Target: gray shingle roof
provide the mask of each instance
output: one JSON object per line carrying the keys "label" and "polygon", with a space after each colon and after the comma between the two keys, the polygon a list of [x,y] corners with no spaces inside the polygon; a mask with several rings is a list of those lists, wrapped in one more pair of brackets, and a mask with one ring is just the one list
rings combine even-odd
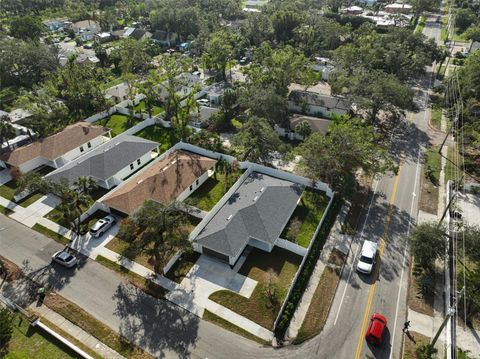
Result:
{"label": "gray shingle roof", "polygon": [[216,252],[233,257],[237,256],[251,238],[270,243],[274,243],[287,223],[296,206],[304,187],[298,184],[259,173],[253,172],[245,180],[230,198],[210,221],[195,239],[197,243]]}
{"label": "gray shingle roof", "polygon": [[107,180],[119,171],[145,154],[156,148],[159,144],[136,136],[126,135],[120,135],[101,145],[62,167],[48,174],[45,178],[54,182],[59,182],[61,178],[67,178],[70,184],[82,176],[90,176],[98,180]]}

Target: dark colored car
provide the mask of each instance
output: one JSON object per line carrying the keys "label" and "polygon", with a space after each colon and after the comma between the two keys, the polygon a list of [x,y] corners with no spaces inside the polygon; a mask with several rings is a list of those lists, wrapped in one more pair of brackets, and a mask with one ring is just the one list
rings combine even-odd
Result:
{"label": "dark colored car", "polygon": [[387,325],[387,319],[382,315],[378,313],[374,313],[371,318],[370,322],[365,335],[366,341],[372,344],[378,345],[382,344],[384,332]]}

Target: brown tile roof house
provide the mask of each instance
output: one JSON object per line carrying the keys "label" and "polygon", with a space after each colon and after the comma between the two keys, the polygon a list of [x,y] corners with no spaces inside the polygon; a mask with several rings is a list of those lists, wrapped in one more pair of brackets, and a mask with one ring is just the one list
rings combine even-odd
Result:
{"label": "brown tile roof house", "polygon": [[166,157],[140,173],[108,196],[103,202],[111,208],[130,215],[147,200],[153,200],[162,203],[168,203],[174,200],[208,170],[212,169],[216,162],[216,160],[185,151],[174,151]]}
{"label": "brown tile roof house", "polygon": [[23,164],[38,157],[42,157],[52,161],[60,157],[66,153],[82,145],[95,138],[108,132],[108,129],[102,126],[95,125],[85,122],[78,122],[68,126],[65,129],[58,133],[32,143],[26,146],[18,148],[7,154],[3,158],[9,165],[18,167]]}

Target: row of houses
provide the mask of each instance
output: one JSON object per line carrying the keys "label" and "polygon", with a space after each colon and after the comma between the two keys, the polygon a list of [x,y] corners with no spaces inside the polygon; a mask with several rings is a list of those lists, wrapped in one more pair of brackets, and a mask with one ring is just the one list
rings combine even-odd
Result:
{"label": "row of houses", "polygon": [[[108,129],[84,121],[69,126],[59,133],[14,150],[0,159],[3,167],[16,168],[25,173],[42,166],[47,166],[55,168],[43,178],[54,183],[66,182],[72,184],[80,177],[89,177],[108,192],[93,205],[92,210],[100,209],[124,218],[133,214],[148,200],[166,204],[175,201],[184,201],[210,177],[214,175],[218,161],[235,161],[232,157],[180,142],[161,155],[158,152],[158,143],[134,136],[123,134],[110,139]],[[244,173],[234,186],[204,218],[190,236],[196,251],[215,257],[233,266],[248,245],[270,252],[280,239],[280,235],[296,207],[304,190],[312,182],[304,178],[273,169],[249,163],[239,163]],[[332,197],[332,193],[326,185],[321,184],[323,190]]]}
{"label": "row of houses", "polygon": [[374,11],[355,5],[345,8],[341,11],[345,14],[353,16],[357,16],[369,19],[375,23],[378,28],[387,28],[395,26],[407,26],[409,23],[413,15],[411,14],[413,9],[412,5],[401,3],[393,3],[385,5],[383,11]]}

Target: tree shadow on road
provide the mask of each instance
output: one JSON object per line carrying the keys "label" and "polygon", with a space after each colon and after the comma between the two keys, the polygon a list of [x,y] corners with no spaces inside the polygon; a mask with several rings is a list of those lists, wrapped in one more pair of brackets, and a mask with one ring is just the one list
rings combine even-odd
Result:
{"label": "tree shadow on road", "polygon": [[121,319],[120,334],[140,347],[148,351],[157,358],[165,358],[168,352],[173,352],[180,358],[187,358],[191,355],[190,350],[195,347],[200,319],[167,301],[154,298],[146,294],[139,289],[129,284],[123,283],[117,287],[116,292],[112,298],[116,304],[114,314]]}

